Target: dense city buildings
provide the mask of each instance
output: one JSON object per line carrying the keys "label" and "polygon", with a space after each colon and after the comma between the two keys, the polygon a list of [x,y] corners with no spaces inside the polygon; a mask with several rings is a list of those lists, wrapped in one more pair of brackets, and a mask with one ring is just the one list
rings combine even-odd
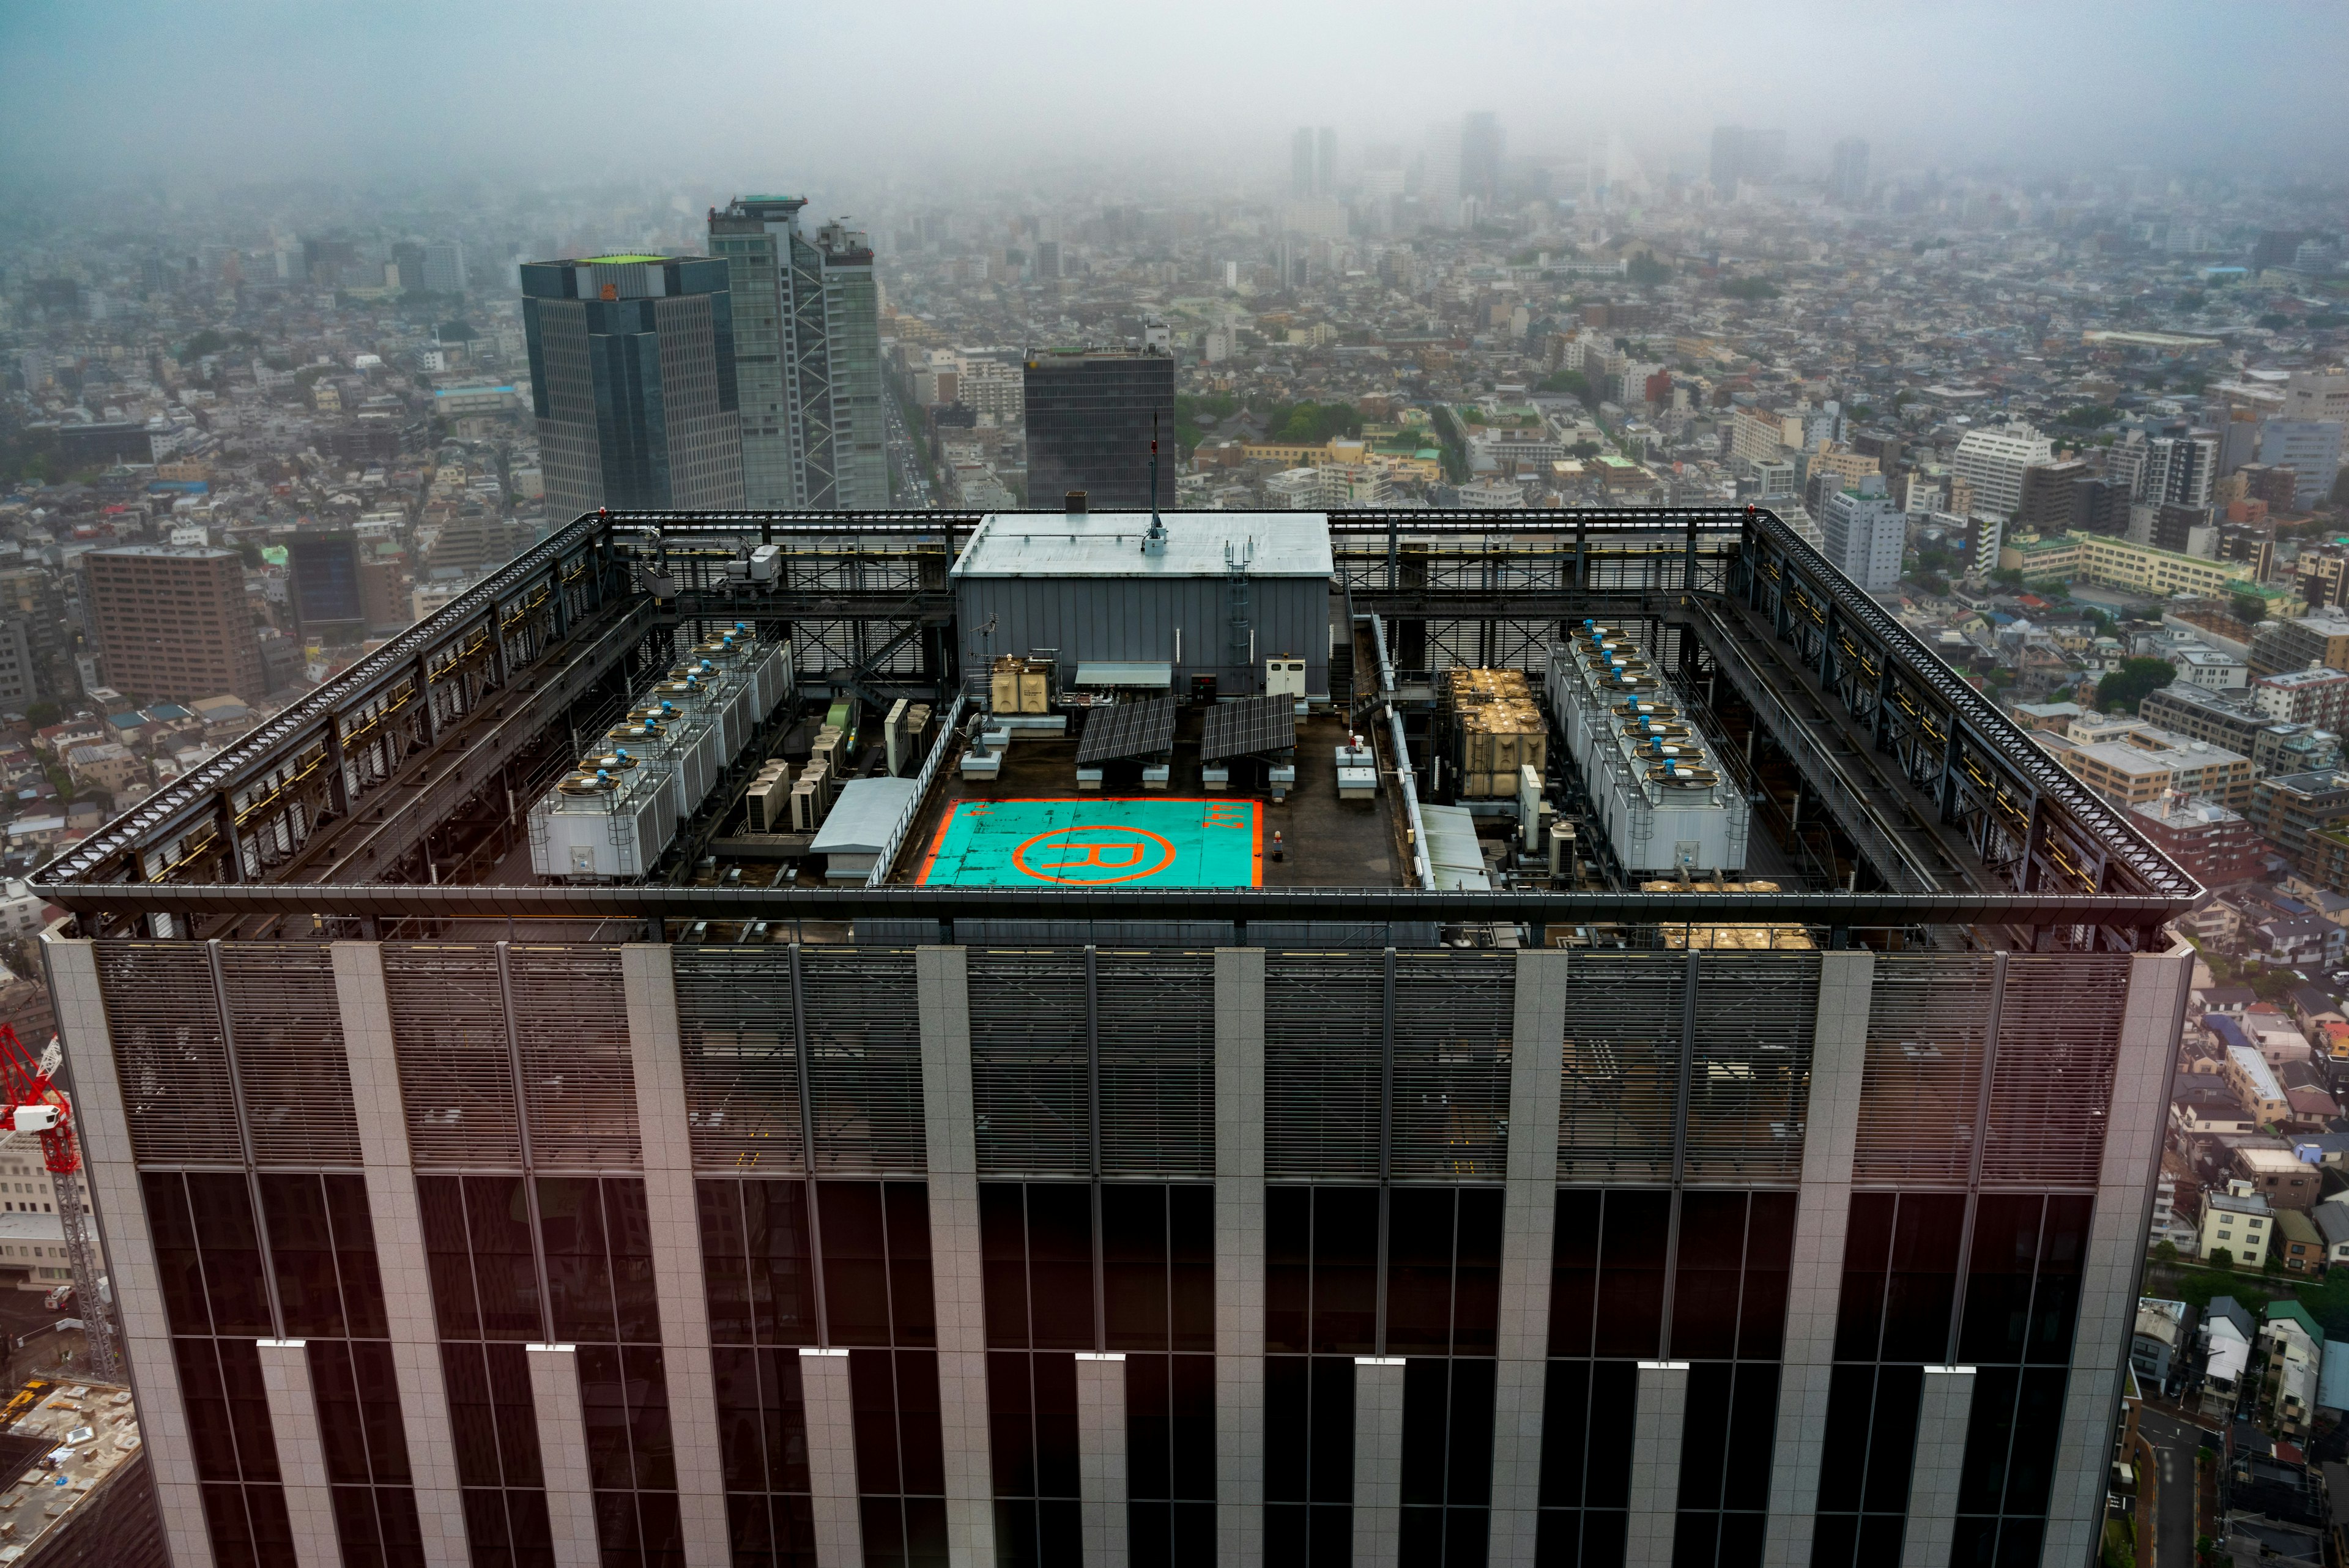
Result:
{"label": "dense city buildings", "polygon": [[545,499],[560,515],[604,507],[638,509],[740,505],[744,488],[731,299],[726,263],[707,258],[610,254],[572,262],[533,262],[522,265],[523,329],[527,337]]}
{"label": "dense city buildings", "polygon": [[[1027,473],[1031,499],[1050,504],[1070,492],[1084,492],[1094,508],[1129,510],[1150,506],[1154,443],[1169,441],[1174,429],[1175,365],[1171,354],[1157,348],[1092,348],[1031,350],[1024,359],[1023,400],[1027,430]],[[1171,504],[1174,486],[1164,465],[1157,469],[1161,504]]]}

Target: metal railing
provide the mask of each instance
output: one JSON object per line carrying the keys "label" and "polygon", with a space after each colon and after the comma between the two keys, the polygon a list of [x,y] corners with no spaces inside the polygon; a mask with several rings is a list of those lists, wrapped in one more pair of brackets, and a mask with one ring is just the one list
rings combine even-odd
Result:
{"label": "metal railing", "polygon": [[968,701],[968,694],[958,692],[916,776],[916,790],[901,813],[864,885],[868,888],[884,887],[899,851],[919,815],[928,790],[955,740],[957,725]]}

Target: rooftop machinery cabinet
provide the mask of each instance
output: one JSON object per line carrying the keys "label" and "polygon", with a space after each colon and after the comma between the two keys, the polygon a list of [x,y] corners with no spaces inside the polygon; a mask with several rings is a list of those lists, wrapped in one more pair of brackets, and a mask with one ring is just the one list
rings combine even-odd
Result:
{"label": "rooftop machinery cabinet", "polygon": [[1693,720],[1682,711],[1677,694],[1630,637],[1588,619],[1550,653],[1547,684],[1551,706],[1586,784],[1597,816],[1625,873],[1655,875],[1733,872],[1744,867],[1750,827],[1750,806]]}
{"label": "rooftop machinery cabinet", "polygon": [[564,881],[603,882],[637,879],[648,875],[674,836],[677,826],[673,796],[666,775],[628,756],[617,753],[583,760],[581,768],[563,779],[530,813],[529,828],[533,870],[538,876]]}
{"label": "rooftop machinery cabinet", "polygon": [[692,793],[695,775],[698,775],[698,738],[653,716],[635,717],[606,731],[603,742],[608,749],[625,749],[667,777],[675,817],[680,822],[689,819],[701,803]]}
{"label": "rooftop machinery cabinet", "polygon": [[780,833],[787,830],[790,797],[793,783],[789,763],[779,759],[766,763],[746,794],[749,832],[757,833]]}
{"label": "rooftop machinery cabinet", "polygon": [[689,802],[686,815],[697,811],[716,786],[721,770],[719,729],[709,701],[710,693],[696,682],[667,681],[654,687],[642,706],[630,711],[631,719],[657,715],[669,730],[687,784],[680,799]]}

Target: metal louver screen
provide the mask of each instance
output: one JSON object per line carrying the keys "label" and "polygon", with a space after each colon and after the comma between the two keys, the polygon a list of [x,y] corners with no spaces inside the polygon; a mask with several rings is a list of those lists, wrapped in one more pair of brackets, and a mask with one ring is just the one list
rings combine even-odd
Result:
{"label": "metal louver screen", "polygon": [[1504,955],[1440,953],[1397,954],[1392,1044],[1390,1174],[1398,1179],[1500,1179],[1505,1174],[1513,1032],[1515,961]]}
{"label": "metal louver screen", "polygon": [[[101,942],[95,944],[99,981],[134,1156],[141,1165],[240,1165],[242,1161],[225,1045],[214,1002],[208,955],[201,945],[183,943]],[[46,1048],[46,1041],[26,1043],[34,1052]]]}
{"label": "metal louver screen", "polygon": [[926,1169],[920,1030],[914,954],[865,949],[802,950],[802,995],[815,1133],[815,1168],[818,1175],[919,1175]]}
{"label": "metal louver screen", "polygon": [[521,1168],[520,1129],[496,950],[492,946],[385,944],[382,957],[413,1163],[420,1168]]}
{"label": "metal louver screen", "polygon": [[315,1168],[361,1164],[357,1124],[329,950],[321,943],[222,943],[218,951],[248,1130],[257,1165]]}
{"label": "metal louver screen", "polygon": [[1880,955],[1875,960],[1855,1153],[1854,1179],[1860,1184],[1958,1183],[1969,1180],[1985,1043],[1991,1017],[1994,961],[1987,955]]}
{"label": "metal louver screen", "polygon": [[509,975],[523,1091],[533,1162],[538,1169],[634,1169],[642,1165],[620,951],[610,947],[513,947],[509,949]]}
{"label": "metal louver screen", "polygon": [[2095,1186],[2100,1174],[2128,975],[2128,957],[2119,954],[2017,955],[2009,959],[1992,1072],[1989,1128],[1982,1174],[1985,1184]]}
{"label": "metal louver screen", "polygon": [[1384,960],[1382,952],[1269,952],[1265,959],[1265,1076],[1266,1169],[1272,1178],[1377,1178],[1380,1163]]}
{"label": "metal louver screen", "polygon": [[1699,961],[1683,1176],[1692,1181],[1791,1182],[1800,1178],[1813,1044],[1816,1030],[1820,960],[1815,952],[1735,953],[1706,953]]}
{"label": "metal louver screen", "polygon": [[1664,1180],[1671,1179],[1685,992],[1685,955],[1675,952],[1578,953],[1569,962],[1561,1089],[1558,1173],[1562,1180],[1570,1176]]}
{"label": "metal louver screen", "polygon": [[1092,1144],[1084,954],[1080,951],[993,951],[971,950],[968,962],[972,1075],[978,1170],[989,1175],[1085,1175],[1091,1172]]}
{"label": "metal louver screen", "polygon": [[1214,1171],[1214,960],[1209,953],[1102,953],[1096,961],[1096,1038],[1102,1173],[1116,1176],[1210,1177]]}
{"label": "metal louver screen", "polygon": [[685,944],[672,950],[689,1136],[696,1167],[796,1173],[805,1170],[790,950],[777,947],[733,949]]}

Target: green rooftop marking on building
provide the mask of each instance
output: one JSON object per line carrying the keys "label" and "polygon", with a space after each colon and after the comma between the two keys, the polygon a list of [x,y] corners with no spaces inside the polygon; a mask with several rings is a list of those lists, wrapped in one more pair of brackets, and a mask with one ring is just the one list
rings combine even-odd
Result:
{"label": "green rooftop marking on building", "polygon": [[1261,822],[1259,803],[1247,799],[1078,797],[957,802],[941,824],[918,878],[930,886],[1057,887],[1246,887],[1261,881]]}

